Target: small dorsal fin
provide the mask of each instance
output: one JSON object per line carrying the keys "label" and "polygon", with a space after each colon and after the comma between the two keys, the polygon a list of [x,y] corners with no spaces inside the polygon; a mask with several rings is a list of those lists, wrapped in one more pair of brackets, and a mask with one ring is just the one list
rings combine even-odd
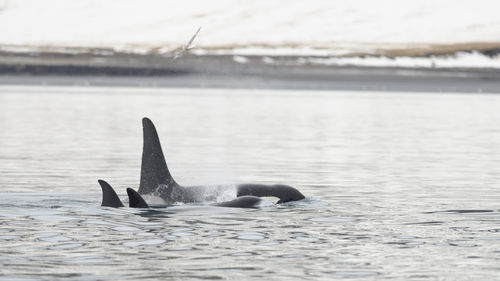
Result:
{"label": "small dorsal fin", "polygon": [[100,184],[102,191],[102,202],[101,206],[110,207],[124,207],[124,206],[114,190],[106,181],[102,180],[98,180],[99,185]]}
{"label": "small dorsal fin", "polygon": [[129,199],[129,207],[134,208],[149,208],[149,206],[145,201],[136,191],[131,188],[127,188],[127,192]]}
{"label": "small dorsal fin", "polygon": [[140,185],[138,191],[139,194],[148,194],[154,192],[160,184],[169,186],[172,184],[176,184],[169,172],[162,150],[158,135],[154,125],[151,120],[146,117],[142,119],[143,129],[143,149],[141,169]]}

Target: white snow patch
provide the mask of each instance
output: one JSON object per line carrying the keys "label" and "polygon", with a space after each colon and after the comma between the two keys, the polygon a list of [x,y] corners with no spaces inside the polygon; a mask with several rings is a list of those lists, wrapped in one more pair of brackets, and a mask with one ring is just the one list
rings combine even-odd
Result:
{"label": "white snow patch", "polygon": [[320,48],[331,51],[356,47],[385,44],[407,44],[477,42],[500,42],[500,37],[500,2],[495,0],[425,0],[421,1],[405,0],[342,0],[334,1],[326,0],[292,1],[287,2],[258,0],[249,2],[242,0],[215,0],[211,1],[193,0],[176,1],[136,0],[110,1],[82,0],[78,1],[56,0],[20,0],[12,1],[0,0],[0,44],[38,46],[71,46],[106,47],[129,49],[139,52],[156,48],[175,48],[186,44],[198,27],[203,27],[194,44],[202,48],[258,46],[269,48],[288,45],[307,52],[309,47]]}
{"label": "white snow patch", "polygon": [[326,65],[343,66],[350,66],[387,67],[427,68],[500,68],[500,56],[490,57],[474,52],[472,53],[460,53],[455,56],[441,57],[437,57],[433,56],[429,57],[398,57],[394,58],[380,57],[341,57],[319,58],[307,58],[306,61],[312,64]]}
{"label": "white snow patch", "polygon": [[194,0],[174,1],[136,0],[108,1],[86,0],[73,1],[61,0],[0,0],[0,50],[36,53],[48,49],[61,52],[82,52],[98,48],[108,55],[115,51],[143,54],[171,54],[175,49],[184,46],[198,28],[203,27],[194,42],[199,48],[190,51],[195,54],[226,54],[245,57],[252,55],[273,56],[282,55],[336,57],[346,57],[322,62],[326,64],[389,65],[406,65],[456,67],[498,67],[498,58],[460,55],[455,58],[400,58],[392,59],[370,58],[350,58],[345,56],[353,53],[374,54],[381,49],[401,49],[438,44],[483,43],[500,43],[500,0],[424,0],[420,1],[408,0],[344,0],[276,1],[214,0],[210,1]]}
{"label": "white snow patch", "polygon": [[241,56],[233,56],[233,61],[235,61],[235,62],[243,64],[248,63],[249,59],[247,57]]}

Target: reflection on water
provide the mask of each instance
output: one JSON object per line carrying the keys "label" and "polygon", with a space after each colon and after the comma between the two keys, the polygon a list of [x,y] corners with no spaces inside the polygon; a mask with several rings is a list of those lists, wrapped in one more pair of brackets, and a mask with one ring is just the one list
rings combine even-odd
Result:
{"label": "reflection on water", "polygon": [[[500,95],[479,95],[231,90],[1,87],[0,96],[0,280],[28,280],[205,279],[328,280],[335,279],[466,280],[495,279],[499,272],[500,247],[500,149]],[[100,208],[99,178],[107,179],[124,198],[126,186],[138,187],[142,138],[141,119],[145,115],[156,123],[171,172],[181,184],[189,185],[232,182],[285,183],[298,187],[308,198],[302,201],[278,206],[270,202],[255,210],[186,205],[150,210]]]}

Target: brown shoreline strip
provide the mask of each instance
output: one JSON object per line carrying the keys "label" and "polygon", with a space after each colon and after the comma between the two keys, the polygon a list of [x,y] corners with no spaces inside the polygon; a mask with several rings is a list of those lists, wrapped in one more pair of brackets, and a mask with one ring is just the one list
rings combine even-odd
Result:
{"label": "brown shoreline strip", "polygon": [[173,62],[170,57],[155,55],[115,54],[109,55],[97,55],[85,53],[75,54],[33,54],[0,52],[0,85],[71,85],[137,87],[175,87],[220,88],[291,89],[325,90],[372,91],[452,92],[475,93],[479,92],[500,93],[500,69],[422,68],[334,66],[311,64],[299,64],[300,57],[286,56],[272,57],[273,63],[265,62],[268,57],[256,56],[245,56],[243,60],[231,55],[207,55],[201,56],[187,55]]}

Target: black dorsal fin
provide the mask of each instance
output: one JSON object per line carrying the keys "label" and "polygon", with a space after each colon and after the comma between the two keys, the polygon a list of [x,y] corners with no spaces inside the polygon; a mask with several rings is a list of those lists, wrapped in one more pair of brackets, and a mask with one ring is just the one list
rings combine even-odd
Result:
{"label": "black dorsal fin", "polygon": [[134,208],[149,208],[149,206],[145,201],[136,191],[131,188],[127,188],[127,192],[129,199],[129,207]]}
{"label": "black dorsal fin", "polygon": [[147,118],[142,118],[143,130],[143,150],[141,168],[140,186],[138,190],[139,194],[148,194],[156,191],[159,185],[165,185],[169,186],[175,183],[168,169],[162,150],[158,135],[154,125],[151,120]]}
{"label": "black dorsal fin", "polygon": [[102,202],[101,206],[110,207],[124,207],[124,206],[114,190],[106,181],[102,180],[98,180],[99,185],[100,184],[102,191]]}

